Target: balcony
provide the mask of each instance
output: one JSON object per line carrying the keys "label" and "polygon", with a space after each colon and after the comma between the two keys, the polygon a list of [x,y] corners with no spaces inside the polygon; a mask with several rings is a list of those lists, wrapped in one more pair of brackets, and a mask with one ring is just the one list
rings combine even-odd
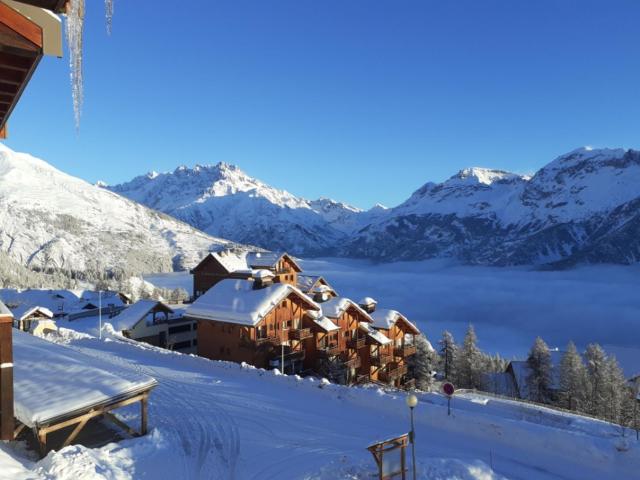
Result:
{"label": "balcony", "polygon": [[[291,367],[295,362],[299,364],[306,358],[306,354],[304,350],[299,351],[284,353],[284,368]],[[282,355],[274,355],[269,362],[270,367],[275,368],[279,368],[282,370],[281,364],[282,362]]]}
{"label": "balcony", "polygon": [[405,345],[400,347],[396,347],[394,350],[394,355],[398,357],[405,358],[412,355],[416,354],[416,349],[415,345]]}
{"label": "balcony", "polygon": [[367,374],[356,375],[356,384],[365,384],[370,382],[370,376]]}
{"label": "balcony", "polygon": [[337,344],[335,345],[330,345],[326,347],[322,348],[319,349],[318,354],[321,356],[326,357],[339,355],[342,351]]}
{"label": "balcony", "polygon": [[390,382],[394,381],[399,378],[400,378],[407,373],[407,365],[402,365],[400,366],[392,367],[388,367],[387,370],[379,372],[379,376],[380,380],[384,382]]}
{"label": "balcony", "polygon": [[393,362],[394,357],[392,355],[386,354],[382,354],[375,356],[371,357],[371,364],[374,366],[378,367],[382,367],[389,363]]}
{"label": "balcony", "polygon": [[293,329],[289,330],[289,339],[292,340],[298,340],[298,341],[313,337],[313,333],[312,333],[310,328],[303,328],[301,329]]}
{"label": "balcony", "polygon": [[365,336],[360,338],[354,338],[348,339],[347,344],[348,348],[357,350],[362,348],[366,346],[366,340]]}
{"label": "balcony", "polygon": [[404,381],[402,385],[402,388],[406,390],[412,390],[416,388],[416,386],[415,379],[408,379]]}
{"label": "balcony", "polygon": [[346,368],[359,368],[361,365],[361,358],[359,356],[348,359],[342,362]]}

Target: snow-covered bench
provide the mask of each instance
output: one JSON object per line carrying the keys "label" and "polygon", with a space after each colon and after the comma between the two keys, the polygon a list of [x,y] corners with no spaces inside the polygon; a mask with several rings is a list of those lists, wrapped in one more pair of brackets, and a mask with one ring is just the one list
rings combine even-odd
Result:
{"label": "snow-covered bench", "polygon": [[[18,422],[17,434],[25,427],[32,429],[43,454],[47,451],[47,434],[75,425],[62,446],[70,445],[91,418],[102,416],[134,435],[145,435],[147,428],[147,405],[149,393],[157,384],[156,379],[123,367],[119,367],[70,348],[44,340],[14,329],[13,334],[14,372],[14,400],[15,416]],[[137,432],[114,415],[110,411],[137,402],[141,403],[141,426]]]}

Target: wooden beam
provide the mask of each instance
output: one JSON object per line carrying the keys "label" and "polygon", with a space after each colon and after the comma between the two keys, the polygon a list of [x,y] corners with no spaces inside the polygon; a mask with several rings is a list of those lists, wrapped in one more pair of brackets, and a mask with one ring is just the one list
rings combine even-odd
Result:
{"label": "wooden beam", "polygon": [[2,83],[8,83],[16,85],[20,85],[24,80],[25,72],[20,70],[8,69],[2,68],[0,65],[0,76]]}
{"label": "wooden beam", "polygon": [[148,395],[146,393],[141,401],[141,421],[140,434],[145,436],[147,432],[148,414]]}
{"label": "wooden beam", "polygon": [[43,45],[43,36],[41,27],[4,3],[0,2],[0,23],[2,23],[41,49]]}
{"label": "wooden beam", "polygon": [[82,421],[77,424],[77,425],[70,434],[65,440],[62,446],[62,448],[66,447],[66,446],[70,445],[87,423],[89,421],[90,417],[85,417]]}
{"label": "wooden beam", "polygon": [[19,70],[26,72],[30,69],[33,62],[33,56],[28,56],[16,55],[6,52],[0,51],[0,66],[3,68]]}
{"label": "wooden beam", "polygon": [[13,440],[15,427],[14,417],[13,378],[12,326],[12,321],[11,317],[2,317],[0,320],[0,440]]}
{"label": "wooden beam", "polygon": [[114,414],[110,412],[104,412],[104,418],[110,421],[134,437],[141,436],[142,434],[131,427],[121,420]]}

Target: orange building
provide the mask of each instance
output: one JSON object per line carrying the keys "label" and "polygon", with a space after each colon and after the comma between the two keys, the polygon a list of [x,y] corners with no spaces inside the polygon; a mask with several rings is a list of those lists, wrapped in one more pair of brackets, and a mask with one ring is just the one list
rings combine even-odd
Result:
{"label": "orange building", "polygon": [[267,270],[274,274],[274,282],[288,283],[292,285],[297,285],[297,276],[302,270],[292,257],[286,253],[279,253],[250,251],[239,249],[227,249],[217,252],[211,252],[194,268],[190,272],[193,276],[193,286],[194,297],[197,298],[207,292],[212,286],[225,279],[250,279],[257,270]]}

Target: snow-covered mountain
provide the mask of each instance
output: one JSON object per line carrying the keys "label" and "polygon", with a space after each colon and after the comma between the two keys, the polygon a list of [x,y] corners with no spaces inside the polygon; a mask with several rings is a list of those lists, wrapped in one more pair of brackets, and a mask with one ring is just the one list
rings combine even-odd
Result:
{"label": "snow-covered mountain", "polygon": [[465,169],[442,183],[427,183],[397,207],[389,209],[379,206],[365,212],[340,202],[324,199],[309,201],[269,186],[249,176],[234,166],[222,163],[212,166],[180,167],[173,172],[161,174],[151,173],[110,189],[138,202],[172,215],[208,233],[237,241],[309,256],[323,254],[370,258],[381,261],[452,257],[467,263],[500,265],[523,264],[562,266],[580,262],[634,263],[640,260],[640,153],[634,150],[581,148],[559,157],[530,177],[481,167]]}
{"label": "snow-covered mountain", "polygon": [[581,148],[559,157],[530,177],[499,171],[475,168],[464,170],[441,184],[428,183],[418,190],[405,202],[390,211],[383,218],[364,227],[342,250],[343,255],[389,260],[440,257],[454,257],[469,263],[501,265],[522,264],[565,266],[580,262],[633,263],[640,261],[640,152],[634,150]]}
{"label": "snow-covered mountain", "polygon": [[[179,167],[173,172],[159,174],[154,172],[138,177],[127,183],[109,187],[113,191],[152,208],[162,211],[188,223],[210,234],[239,242],[257,245],[272,250],[284,250],[301,255],[313,255],[331,252],[357,228],[364,226],[363,221],[369,214],[351,206],[328,199],[309,201],[265,184],[249,176],[237,167],[223,162],[215,165],[203,166],[197,165],[193,168]],[[377,210],[370,214],[376,217]]]}
{"label": "snow-covered mountain", "polygon": [[133,273],[164,271],[187,268],[198,262],[210,248],[217,248],[230,243],[209,236],[165,214],[154,211],[114,193],[63,173],[43,161],[26,154],[14,152],[0,143],[0,250],[20,264],[36,268],[54,268],[72,271],[101,270],[105,268],[120,268]]}

